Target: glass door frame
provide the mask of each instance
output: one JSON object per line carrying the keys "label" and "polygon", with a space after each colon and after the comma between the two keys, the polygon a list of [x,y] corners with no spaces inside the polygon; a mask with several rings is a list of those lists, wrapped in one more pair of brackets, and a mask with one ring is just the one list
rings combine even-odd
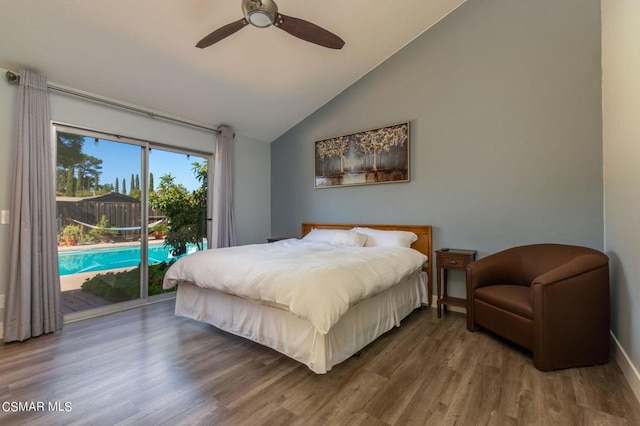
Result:
{"label": "glass door frame", "polygon": [[[211,225],[212,200],[213,154],[187,148],[183,148],[137,138],[129,137],[55,121],[51,121],[51,138],[53,157],[54,182],[56,181],[57,151],[57,132],[73,133],[82,136],[139,146],[141,150],[141,218],[141,236],[148,234],[149,198],[148,190],[149,186],[149,155],[151,150],[155,149],[173,152],[178,154],[198,156],[205,159],[208,165],[207,182],[207,230],[206,234],[207,240],[211,241],[212,230]],[[64,315],[64,323],[69,323],[84,319],[90,318],[137,307],[177,297],[175,292],[165,293],[149,297],[148,290],[148,238],[140,238],[140,265],[147,265],[145,268],[140,268],[140,297],[134,300],[115,303],[106,306],[70,313]]]}

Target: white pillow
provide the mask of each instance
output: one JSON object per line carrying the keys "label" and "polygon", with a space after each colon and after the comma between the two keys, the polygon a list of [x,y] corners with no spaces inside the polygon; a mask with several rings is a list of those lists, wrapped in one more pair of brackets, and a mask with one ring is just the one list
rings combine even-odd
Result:
{"label": "white pillow", "polygon": [[317,229],[313,228],[309,233],[305,235],[302,239],[306,241],[325,242],[331,243],[333,240],[338,230],[336,229]]}
{"label": "white pillow", "polygon": [[355,247],[364,247],[368,239],[367,235],[359,233],[350,229],[345,231],[337,231],[331,243],[338,246]]}
{"label": "white pillow", "polygon": [[416,234],[412,232],[402,231],[380,230],[369,228],[357,227],[352,229],[358,233],[367,235],[365,247],[387,247],[392,246],[411,247],[411,244],[417,240],[418,238]]}
{"label": "white pillow", "polygon": [[316,229],[314,228],[306,235],[302,239],[306,241],[319,242],[326,242],[333,245],[357,247],[364,247],[368,237],[364,234],[360,234],[353,230],[333,229]]}

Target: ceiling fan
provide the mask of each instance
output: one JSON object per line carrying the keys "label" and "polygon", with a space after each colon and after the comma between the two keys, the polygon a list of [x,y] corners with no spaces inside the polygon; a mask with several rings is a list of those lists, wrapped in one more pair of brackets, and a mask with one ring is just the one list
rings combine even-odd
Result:
{"label": "ceiling fan", "polygon": [[341,49],[345,43],[341,38],[330,32],[310,22],[297,18],[291,17],[278,13],[278,8],[276,4],[273,0],[243,0],[241,5],[244,17],[239,20],[226,25],[212,32],[197,43],[196,47],[201,48],[207,47],[233,34],[249,24],[261,28],[265,28],[272,25],[285,31],[294,36],[306,41],[320,45],[328,48],[337,49]]}

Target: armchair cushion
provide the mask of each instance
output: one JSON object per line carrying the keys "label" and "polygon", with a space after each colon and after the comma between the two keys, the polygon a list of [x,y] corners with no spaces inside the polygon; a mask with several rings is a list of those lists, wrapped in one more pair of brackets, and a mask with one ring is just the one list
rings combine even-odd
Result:
{"label": "armchair cushion", "polygon": [[517,285],[494,285],[492,286],[482,287],[476,290],[474,299],[483,301],[489,304],[531,320],[533,320],[533,313],[531,292],[531,288]]}

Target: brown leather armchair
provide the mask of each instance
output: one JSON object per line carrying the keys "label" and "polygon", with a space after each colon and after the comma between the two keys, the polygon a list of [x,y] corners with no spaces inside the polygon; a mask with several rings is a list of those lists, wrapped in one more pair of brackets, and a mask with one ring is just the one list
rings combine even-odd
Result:
{"label": "brown leather armchair", "polygon": [[540,370],[550,370],[606,363],[609,359],[610,308],[608,258],[605,254],[590,248],[557,244],[537,244],[512,248],[483,258],[467,266],[467,329],[473,332],[479,327],[485,328],[533,352],[534,366]]}

